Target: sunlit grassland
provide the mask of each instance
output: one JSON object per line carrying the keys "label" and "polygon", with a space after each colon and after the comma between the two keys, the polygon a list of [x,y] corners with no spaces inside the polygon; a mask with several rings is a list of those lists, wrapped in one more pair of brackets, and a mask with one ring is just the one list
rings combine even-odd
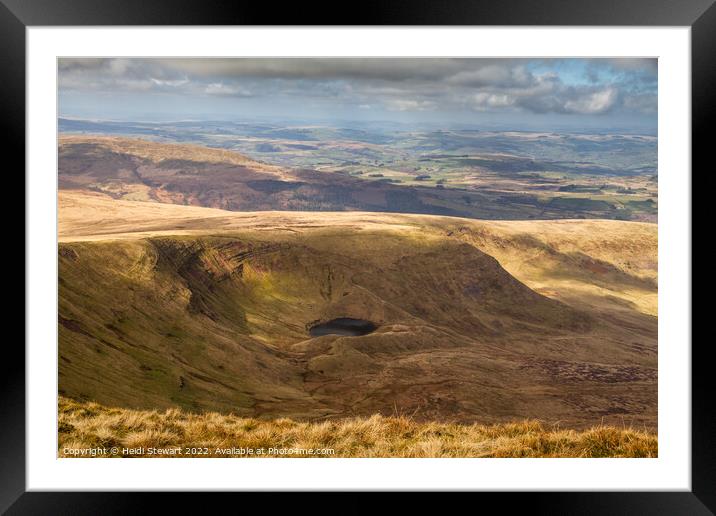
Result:
{"label": "sunlit grassland", "polygon": [[464,425],[435,422],[419,422],[405,416],[386,417],[378,415],[362,418],[315,421],[297,421],[286,418],[263,420],[213,412],[191,413],[177,409],[145,411],[106,407],[95,403],[82,403],[61,397],[59,401],[59,456],[73,456],[73,450],[92,448],[144,449],[133,456],[149,456],[151,448],[206,449],[209,457],[227,457],[220,450],[234,448],[265,450],[264,456],[296,457],[305,455],[270,453],[269,449],[332,450],[312,457],[613,457],[658,457],[657,435],[637,429],[625,427],[597,426],[583,431],[567,430],[536,421],[529,421],[492,425]]}

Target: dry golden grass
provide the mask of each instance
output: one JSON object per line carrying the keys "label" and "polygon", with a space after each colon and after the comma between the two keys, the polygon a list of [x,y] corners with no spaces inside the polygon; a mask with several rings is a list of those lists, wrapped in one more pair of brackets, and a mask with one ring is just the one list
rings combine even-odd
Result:
{"label": "dry golden grass", "polygon": [[[59,401],[59,457],[80,456],[82,450],[102,448],[107,451],[97,456],[116,457],[128,456],[247,457],[245,450],[250,449],[255,457],[578,457],[658,457],[657,435],[629,428],[599,426],[583,431],[550,429],[535,420],[495,425],[463,425],[433,422],[421,423],[404,416],[390,417],[375,415],[371,417],[313,422],[301,422],[288,419],[261,420],[216,413],[193,414],[174,409],[163,411],[143,411],[105,407],[95,403],[82,403],[61,397]],[[151,448],[161,449],[168,453],[177,447],[182,454],[159,454]],[[271,449],[292,449],[300,452],[282,453]],[[123,453],[122,448],[134,448],[134,454]],[[234,455],[219,452],[233,448]],[[305,450],[315,450],[313,455],[307,455]],[[195,448],[194,454],[186,448]]]}

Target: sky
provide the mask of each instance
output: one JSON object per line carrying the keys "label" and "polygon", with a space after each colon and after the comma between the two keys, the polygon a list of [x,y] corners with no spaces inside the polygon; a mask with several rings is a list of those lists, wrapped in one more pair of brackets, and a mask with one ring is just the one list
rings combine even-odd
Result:
{"label": "sky", "polygon": [[342,58],[62,58],[58,60],[59,116],[100,120],[144,121],[221,120],[237,121],[271,119],[300,123],[321,122],[346,124],[352,121],[386,121],[409,125],[462,126],[524,130],[597,130],[657,133],[657,60],[636,58],[562,59]]}

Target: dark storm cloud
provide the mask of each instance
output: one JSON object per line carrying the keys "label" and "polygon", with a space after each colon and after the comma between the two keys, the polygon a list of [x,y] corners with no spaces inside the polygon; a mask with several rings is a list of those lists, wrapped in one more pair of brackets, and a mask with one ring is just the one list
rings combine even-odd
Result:
{"label": "dark storm cloud", "polygon": [[272,58],[114,59],[59,59],[59,81],[61,92],[82,91],[104,94],[169,94],[200,98],[230,98],[293,99],[297,102],[332,102],[358,109],[376,109],[386,111],[455,111],[459,110],[594,115],[614,112],[644,114],[656,112],[656,59],[508,59],[394,58],[364,59]]}

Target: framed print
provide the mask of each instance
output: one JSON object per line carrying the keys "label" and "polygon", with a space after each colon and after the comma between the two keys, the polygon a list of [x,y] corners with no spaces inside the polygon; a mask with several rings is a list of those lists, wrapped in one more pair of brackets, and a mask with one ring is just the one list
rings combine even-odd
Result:
{"label": "framed print", "polygon": [[711,121],[715,11],[710,2],[687,2],[675,13],[667,1],[616,8],[546,2],[538,12],[527,3],[380,4],[346,22],[241,7],[232,12],[208,4],[155,2],[137,9],[77,2],[5,2],[2,7],[6,142],[26,168],[26,342],[4,374],[3,508],[17,514],[62,510],[84,513],[131,511],[153,496],[184,505],[182,491],[472,491],[546,513],[637,512],[711,514],[715,507],[713,433],[704,345],[691,339],[691,172],[706,156],[706,131]]}

